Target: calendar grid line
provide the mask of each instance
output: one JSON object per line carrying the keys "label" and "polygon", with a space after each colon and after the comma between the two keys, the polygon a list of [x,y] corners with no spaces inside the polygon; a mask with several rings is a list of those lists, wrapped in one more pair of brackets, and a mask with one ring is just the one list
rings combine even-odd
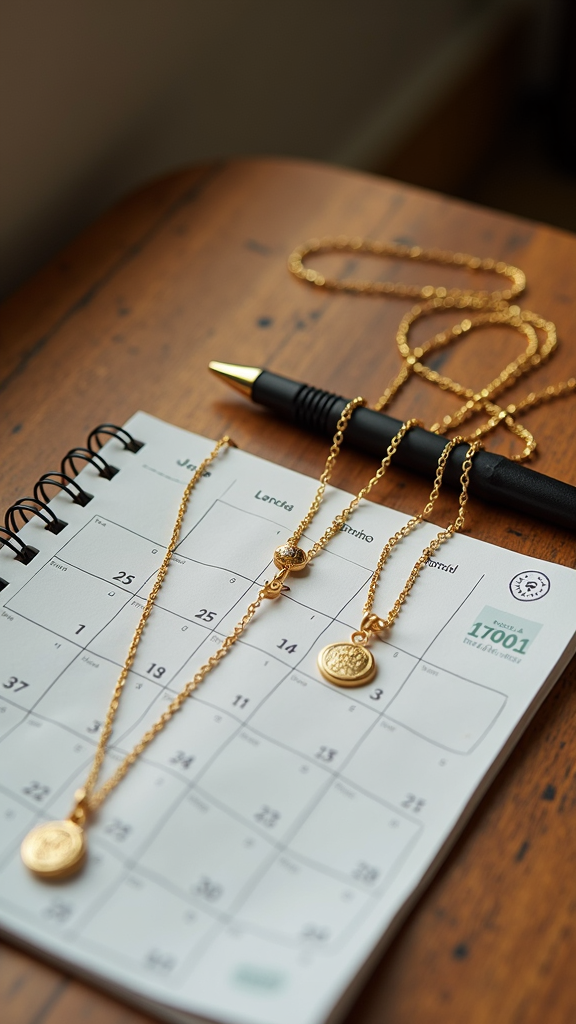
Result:
{"label": "calendar grid line", "polygon": [[[335,782],[341,778],[346,765],[352,758],[377,723],[380,716],[378,715],[348,753],[339,769],[335,769],[330,773],[331,777],[319,791],[288,830],[290,838],[286,838],[286,845],[289,849],[291,840],[295,837],[309,818],[313,811],[325,797]],[[255,884],[259,884],[260,878],[253,883],[249,880],[239,894],[233,906],[235,916],[241,912],[241,907],[253,890]],[[263,879],[269,871],[280,854],[276,853],[271,853],[266,864],[261,869]]]}
{"label": "calendar grid line", "polygon": [[[327,623],[322,632],[324,632],[333,624],[337,621],[338,617],[342,612],[349,602],[349,600],[342,605],[340,609],[338,609],[337,613],[330,618],[329,619]],[[295,666],[289,666],[289,671],[297,671],[301,662],[307,655],[311,649],[314,644],[314,643],[318,641],[318,637],[317,636],[316,640],[311,642],[311,643],[305,652],[301,656]],[[287,598],[287,599],[299,604],[304,607],[314,612],[318,612],[318,609],[311,607],[313,606],[306,605],[305,606],[303,602],[298,602],[294,599],[290,597]],[[366,580],[358,589],[350,600],[360,592],[366,584]],[[335,779],[339,776],[339,772],[333,771],[333,772],[328,769],[329,774],[333,775]],[[274,742],[274,739],[268,736],[264,733],[259,733],[263,736],[270,742]],[[248,716],[248,721],[247,719],[244,723],[244,727],[251,728],[249,722],[249,718],[252,716]],[[129,604],[131,600],[135,599],[135,594],[131,593],[129,599],[127,603]],[[229,615],[231,611],[234,606],[231,606],[233,607],[229,609],[227,613],[226,613],[225,612],[223,616],[222,615],[219,621],[221,622],[223,617],[228,613]],[[172,675],[172,679],[177,675],[180,670],[176,670]],[[115,614],[117,615],[127,606],[123,604],[122,608]],[[290,849],[288,845],[284,846],[285,845],[282,845],[282,849],[288,850]],[[196,779],[194,782],[189,784],[192,785],[197,786],[198,782]],[[168,614],[172,613],[173,614],[171,609],[163,609],[163,610],[168,612]],[[279,685],[285,680],[286,676],[284,676],[277,685]],[[287,748],[289,749],[295,753],[300,753],[299,751],[295,751],[294,748]],[[377,715],[381,714],[376,710],[378,709],[369,709],[375,711]],[[257,708],[252,711],[253,716],[256,712]],[[141,584],[143,585],[138,589],[141,590],[145,585],[146,584]],[[256,650],[261,650],[261,648],[259,648],[254,645]],[[91,652],[95,654],[95,656],[99,656],[97,652]],[[216,628],[215,628],[210,632],[216,632]],[[167,682],[167,684],[161,688],[164,689],[168,684]],[[340,695],[346,699],[344,694]],[[239,603],[240,597],[237,602],[235,603]],[[164,768],[164,766],[160,766],[158,767]],[[327,769],[322,766],[325,771]],[[95,642],[92,639],[91,643]],[[268,699],[265,696],[264,700]],[[309,757],[308,758],[309,760],[313,760]],[[245,824],[245,819],[240,819],[243,820]],[[144,539],[148,540],[148,538],[142,538]],[[192,654],[189,656],[191,657],[194,655]],[[191,532],[195,528],[192,528]],[[264,573],[267,570],[263,570]],[[202,646],[202,643],[198,646]],[[158,694],[156,698],[157,700],[158,698]],[[259,731],[257,730],[253,730],[257,732]],[[260,518],[264,518],[266,517],[262,517]],[[142,535],[138,535],[140,536],[142,537]],[[185,557],[187,556],[183,556],[181,557]],[[268,694],[269,698],[270,694]],[[145,712],[142,713],[145,714]],[[234,570],[229,570],[232,571]],[[324,613],[319,613],[322,614]],[[196,650],[198,649],[197,647]],[[270,691],[273,692],[275,691]],[[260,706],[259,704],[258,707]]]}
{"label": "calendar grid line", "polygon": [[[135,853],[123,858],[121,872],[116,878],[111,887],[112,891],[116,891],[127,876],[132,872],[136,871],[139,866],[139,861],[141,854]],[[100,902],[97,897],[86,909],[84,918],[77,925],[76,932],[78,936],[83,935],[84,930],[90,922],[91,918],[97,913],[101,906]],[[182,792],[176,796],[159,820],[159,827],[172,816],[180,803],[186,798],[187,794],[184,786]],[[104,841],[100,836],[100,844],[103,845]]]}
{"label": "calendar grid line", "polygon": [[94,513],[91,517],[87,519],[72,537],[67,538],[65,542],[52,557],[59,557],[61,551],[65,549],[72,540],[77,538],[83,531],[88,529],[95,520],[103,520],[130,534],[155,546],[160,550],[166,550],[167,545],[141,533],[126,525],[118,522],[107,516]]}
{"label": "calendar grid line", "polygon": [[[460,814],[552,675],[575,630],[566,613],[576,585],[569,570],[548,565],[551,595],[528,612],[509,589],[510,580],[533,565],[530,560],[459,535],[450,540],[450,572],[423,571],[397,624],[374,648],[379,674],[357,691],[334,688],[315,673],[317,650],[354,629],[379,545],[407,517],[367,501],[359,515],[371,545],[344,531],[306,574],[292,579],[278,602],[265,603],[231,653],[141,757],[86,830],[91,853],[83,873],[55,891],[31,882],[19,860],[18,845],[29,824],[60,812],[91,758],[113,680],[166,546],[152,539],[165,534],[178,479],[166,473],[185,445],[189,464],[199,464],[208,443],[139,413],[127,429],[146,442],[146,464],[131,456],[112,487],[95,485],[87,511],[74,513],[55,553],[47,541],[28,572],[1,570],[12,585],[5,593],[0,628],[1,763],[0,919],[4,928],[46,950],[55,940],[72,965],[164,1003],[198,1013],[208,1004],[217,1019],[222,1005],[232,1021],[243,975],[281,978],[278,991],[269,989],[266,1024],[286,1024],[277,1011],[286,982],[294,994],[295,1017],[303,1021],[317,994],[327,1004],[349,981],[360,958],[438,863]],[[288,535],[296,509],[307,508],[316,481],[231,448],[202,485],[202,499],[192,500],[174,560],[129,676],[104,766],[106,777],[209,654],[215,651],[273,568],[270,552]],[[517,686],[520,666],[461,641],[471,599],[496,610],[501,623],[532,621],[555,642],[531,645],[522,664],[522,687]],[[408,537],[391,564],[384,598],[421,546],[421,537]],[[241,989],[250,1016],[262,1024],[262,997]],[[330,519],[343,494],[331,495],[317,522]]]}
{"label": "calendar grid line", "polygon": [[418,736],[428,742],[432,742],[436,746],[443,751],[463,757],[468,756],[473,753],[486,737],[494,726],[495,719],[501,715],[504,709],[506,701],[504,701],[495,717],[480,735],[476,742],[465,751],[460,751],[455,748],[434,740],[430,740],[424,733],[408,726],[389,715],[383,713],[387,719],[395,724],[399,724],[408,731]]}
{"label": "calendar grid line", "polygon": [[[92,578],[106,583],[110,586],[114,586],[114,582],[104,577],[91,572],[80,566],[67,560],[61,555],[54,555],[51,561],[58,560],[71,568]],[[137,596],[138,591],[133,591],[126,587],[117,587],[118,591],[123,594],[129,595],[129,599],[132,599]]]}
{"label": "calendar grid line", "polygon": [[[189,785],[197,789],[201,789],[200,781],[203,774],[205,774],[211,764],[208,762],[201,771]],[[237,734],[241,730],[238,730],[230,736],[227,742],[222,746],[226,746],[228,742],[229,743],[233,741]],[[288,673],[286,673],[276,685],[275,689],[282,684],[285,680]],[[307,651],[302,654],[299,660],[300,662],[308,653],[311,648],[312,644],[311,644]],[[220,747],[218,751],[215,754],[213,760],[222,753],[223,747]],[[250,728],[249,723],[249,718],[252,716],[248,716],[248,718],[243,724],[244,727]],[[214,802],[213,798],[208,794],[204,794],[205,798],[209,800],[209,802]],[[289,672],[293,671],[298,668],[299,661],[296,666],[289,667]],[[321,766],[324,772],[331,774],[330,770],[325,767],[327,766]],[[250,825],[245,818],[241,820],[244,825],[248,824],[250,828]],[[266,735],[266,739],[270,742],[276,742],[271,738]],[[257,705],[259,706],[253,710],[252,715],[254,715],[261,705]],[[299,751],[291,751],[298,755],[302,756]],[[266,700],[270,695],[270,693],[263,699]],[[309,757],[308,760],[312,761],[312,758]],[[260,832],[257,833],[262,837]],[[362,589],[361,586],[358,591]],[[332,618],[332,623],[334,620]],[[140,856],[143,854],[141,852]]]}
{"label": "calendar grid line", "polygon": [[191,534],[209,515],[213,510],[215,506],[218,502],[222,501],[225,494],[234,487],[237,481],[234,478],[227,486],[222,494],[215,498],[202,514],[190,528],[187,533],[182,533],[178,540],[178,542],[175,550],[177,551],[188,538]]}
{"label": "calendar grid line", "polygon": [[476,582],[470,591],[461,602],[438,631],[428,645],[422,655],[423,659],[432,645],[433,645],[440,635],[449,624],[478,587],[484,578],[485,574],[483,573]]}

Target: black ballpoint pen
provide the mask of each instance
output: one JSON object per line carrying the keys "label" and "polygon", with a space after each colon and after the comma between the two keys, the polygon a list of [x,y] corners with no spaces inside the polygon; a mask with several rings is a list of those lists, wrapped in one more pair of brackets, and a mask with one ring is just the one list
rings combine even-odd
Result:
{"label": "black ballpoint pen", "polygon": [[[576,530],[576,487],[536,472],[504,456],[482,450],[475,456],[470,477],[470,492],[486,501],[534,516],[556,526]],[[275,374],[261,368],[210,361],[209,369],[222,380],[246,396],[306,430],[331,437],[334,433],[338,419],[348,399]],[[362,451],[382,459],[391,440],[401,426],[401,421],[367,408],[354,410],[346,435],[347,442]],[[438,459],[446,443],[445,438],[421,428],[413,428],[403,439],[394,458],[397,463],[433,480]],[[467,445],[457,446],[449,457],[445,474],[445,483],[458,490],[461,468]]]}

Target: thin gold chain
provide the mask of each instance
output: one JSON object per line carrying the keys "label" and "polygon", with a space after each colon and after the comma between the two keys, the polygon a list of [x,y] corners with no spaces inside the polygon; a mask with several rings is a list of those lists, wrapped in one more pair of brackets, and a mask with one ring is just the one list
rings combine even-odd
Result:
{"label": "thin gold chain", "polygon": [[347,403],[339,418],[331,447],[326,462],[325,467],[319,479],[319,486],[308,511],[290,538],[288,544],[297,545],[302,535],[311,523],[319,508],[324,496],[326,487],[331,477],[340,449],[343,439],[345,430],[355,409],[366,404],[365,399],[360,396]]}
{"label": "thin gold chain", "polygon": [[432,554],[447,540],[463,527],[468,494],[469,478],[474,455],[483,446],[479,440],[472,441],[463,460],[460,480],[461,488],[458,513],[454,521],[438,533],[424,549],[414,565],[403,588],[385,619],[380,618],[372,612],[378,584],[383,568],[394,547],[430,514],[438,497],[447,460],[454,447],[463,442],[463,438],[455,437],[446,445],[438,462],[434,485],[427,503],[422,512],[412,518],[390,538],[383,548],[371,579],[363,612],[361,627],[354,635],[355,642],[365,642],[372,633],[380,632],[390,627],[397,617],[423,567]]}
{"label": "thin gold chain", "polygon": [[[212,451],[196,470],[184,491],[169,544],[155,581],[151,589],[129,647],[127,655],[116,683],[97,746],[93,762],[84,787],[76,793],[76,804],[70,818],[80,824],[84,823],[88,814],[94,812],[124,777],[132,765],[202,682],[208,673],[218,664],[240,637],[264,600],[281,592],[286,571],[279,571],[272,580],[263,585],[239,622],[218,648],[186,684],[99,789],[95,789],[103,764],[108,743],[123,691],[145,627],[165,577],[180,534],[184,517],[193,490],[222,448],[236,445],[226,435],[217,443]],[[341,414],[316,495],[294,536],[298,539],[317,513],[340,450],[346,428],[355,409],[366,401],[358,397],[347,403]]]}
{"label": "thin gold chain", "polygon": [[199,465],[184,490],[173,529],[172,535],[163,560],[147,599],[115,687],[97,745],[93,762],[75,812],[75,820],[84,819],[87,810],[94,811],[125,774],[129,766],[162,728],[177,709],[175,705],[181,695],[177,697],[135,748],[124,760],[114,774],[97,792],[93,792],[101,770],[113,724],[119,705],[121,696],[137,651],[144,629],[167,573],[168,567],[177,544],[185,514],[193,489],[222,449],[236,444],[225,434],[217,443],[212,451]]}
{"label": "thin gold chain", "polygon": [[[517,461],[524,461],[537,446],[533,435],[514,420],[511,413],[499,416],[491,400],[506,388],[514,384],[519,377],[537,368],[553,353],[557,344],[555,324],[529,311],[521,311],[518,306],[509,306],[495,310],[484,311],[467,317],[451,328],[440,332],[413,350],[408,343],[408,334],[413,323],[420,317],[438,308],[437,300],[422,306],[415,306],[402,317],[396,337],[400,355],[405,360],[401,382],[396,378],[374,406],[381,411],[412,372],[432,383],[465,399],[464,404],[453,414],[444,416],[441,423],[434,423],[430,428],[432,432],[443,433],[458,426],[474,413],[483,410],[488,413],[489,419],[469,435],[465,435],[465,440],[472,440],[488,433],[502,422],[512,432],[526,441],[521,453],[511,457]],[[421,360],[424,355],[449,343],[476,328],[507,324],[525,336],[528,342],[525,351],[512,361],[486,386],[476,391],[465,387],[426,366]],[[561,386],[563,391],[570,390],[570,381]],[[543,341],[539,339],[535,329],[543,331]],[[533,403],[525,401],[522,408],[530,408]],[[464,301],[458,301],[457,308],[464,308]]]}
{"label": "thin gold chain", "polygon": [[[295,249],[288,259],[289,270],[297,277],[319,287],[325,287],[332,290],[358,292],[406,298],[412,297],[421,299],[455,297],[466,294],[471,295],[484,304],[488,302],[509,301],[523,292],[527,281],[522,270],[510,264],[490,258],[483,259],[469,254],[390,243],[383,243],[367,239],[342,235],[310,240]],[[333,251],[344,251],[407,259],[416,262],[432,263],[461,266],[474,272],[487,271],[506,277],[510,280],[510,287],[490,292],[481,290],[412,285],[389,281],[383,282],[361,279],[346,279],[330,278],[303,264],[307,255]]]}
{"label": "thin gold chain", "polygon": [[[165,577],[180,534],[184,518],[193,489],[222,448],[235,445],[226,435],[216,445],[210,454],[198,467],[185,489],[178,511],[170,542],[155,581],[151,589],[129,647],[127,655],[116,684],[97,746],[93,762],[84,787],[76,793],[76,805],[69,818],[82,825],[89,813],[93,813],[120,782],[137,759],[238,640],[265,599],[277,596],[281,591],[288,570],[282,569],[261,587],[254,601],[250,603],[241,619],[216,650],[185,685],[104,783],[96,789],[121,697],[145,627]],[[420,425],[419,421],[412,419],[403,424],[390,443],[379,468],[369,481],[336,517],[307,554],[308,561],[315,557],[342,527],[352,513],[384,475],[403,437],[414,425]],[[357,397],[346,404],[340,416],[317,491],[308,510],[288,544],[295,544],[312,521],[319,508],[339,454],[346,429],[355,409],[364,404],[364,398]],[[430,512],[438,495],[444,469],[449,453],[457,442],[456,438],[446,446],[440,460],[435,482],[429,501],[422,514],[409,522],[415,525]],[[451,533],[444,531],[447,538]]]}
{"label": "thin gold chain", "polygon": [[[444,250],[377,242],[356,237],[338,236],[311,240],[296,248],[288,258],[288,269],[298,278],[316,286],[339,291],[425,300],[412,308],[401,320],[396,338],[403,365],[375,404],[374,409],[380,411],[387,407],[413,373],[466,400],[456,412],[429,427],[433,432],[442,433],[457,427],[473,414],[482,410],[489,415],[483,424],[464,438],[467,442],[484,436],[502,424],[525,443],[522,451],[510,458],[521,462],[530,457],[537,447],[534,436],[526,427],[516,421],[516,415],[541,403],[576,392],[575,377],[537,393],[532,392],[524,399],[503,409],[492,401],[503,389],[512,385],[519,376],[536,369],[554,352],[557,342],[555,325],[551,321],[509,303],[525,289],[526,277],[520,269],[503,261]],[[307,255],[327,252],[347,252],[399,258],[420,262],[459,266],[474,272],[487,271],[509,278],[510,287],[493,291],[413,285],[390,281],[380,282],[363,279],[341,279],[328,277],[303,264]],[[455,340],[475,327],[507,324],[519,330],[528,340],[526,350],[483,388],[475,391],[427,367],[421,360],[424,355]],[[408,334],[413,323],[422,316],[453,308],[480,311],[413,349],[408,345]],[[536,329],[544,332],[544,341],[540,341]]]}
{"label": "thin gold chain", "polygon": [[335,534],[340,531],[352,513],[358,506],[363,498],[365,498],[384,475],[389,467],[392,459],[402,439],[409,430],[415,426],[422,426],[418,419],[410,419],[404,423],[400,429],[390,442],[385,455],[378,470],[370,480],[341,512],[337,515],[321,537],[311,548],[308,553],[309,560],[317,556]]}
{"label": "thin gold chain", "polygon": [[[120,782],[130,767],[202,682],[205,677],[219,662],[238,639],[252,618],[266,595],[265,587],[260,590],[256,600],[249,605],[243,617],[231,633],[227,636],[218,649],[195,674],[171,702],[163,713],[124,759],[115,771],[96,793],[89,795],[85,801],[80,801],[80,811],[84,807],[91,812],[97,809],[108,795]],[[117,709],[112,701],[108,714],[112,721]]]}

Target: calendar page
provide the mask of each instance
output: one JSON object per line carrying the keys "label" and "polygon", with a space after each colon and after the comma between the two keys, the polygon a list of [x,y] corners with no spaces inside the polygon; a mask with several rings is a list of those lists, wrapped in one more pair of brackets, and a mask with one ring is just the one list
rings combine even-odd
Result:
{"label": "calendar page", "polygon": [[[32,876],[20,861],[19,844],[32,825],[69,815],[75,791],[86,779],[119,670],[169,539],[184,486],[214,443],[138,412],[126,427],[144,446],[135,454],[111,439],[102,454],[119,472],[106,481],[89,465],[78,478],[93,499],[83,508],[61,493],[50,506],[66,525],[56,536],[31,520],[20,536],[39,553],[25,566],[4,546],[0,552],[0,922],[5,934],[171,1020],[208,1019],[236,1024],[319,1024],[344,1012],[357,974],[415,898],[575,649],[576,571],[456,535],[426,564],[393,628],[372,646],[378,669],[372,683],[356,689],[339,689],[322,679],[315,663],[320,649],[358,629],[367,587],[381,548],[408,517],[366,501],[306,571],[291,576],[280,599],[263,603],[240,640],[140,757],[87,826],[88,860],[79,875],[51,884]],[[274,574],[272,552],[294,531],[316,490],[317,481],[237,450],[222,451],[193,492],[179,543],[120,701],[103,773],[105,779],[242,617],[263,582]],[[424,523],[395,549],[381,577],[374,610],[384,616],[392,605],[415,561],[438,528]],[[308,548],[350,497],[331,488],[302,545]]]}

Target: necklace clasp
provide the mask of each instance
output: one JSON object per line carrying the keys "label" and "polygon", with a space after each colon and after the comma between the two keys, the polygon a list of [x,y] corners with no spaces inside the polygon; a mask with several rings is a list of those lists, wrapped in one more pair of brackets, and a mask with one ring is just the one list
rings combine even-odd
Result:
{"label": "necklace clasp", "polygon": [[282,570],[270,581],[265,582],[262,589],[262,596],[266,599],[273,599],[277,598],[281,595],[284,585],[286,577],[289,575],[291,569],[287,568]]}
{"label": "necklace clasp", "polygon": [[87,795],[86,789],[82,788],[75,791],[74,797],[75,801],[75,805],[69,816],[69,820],[80,826],[84,825],[88,816]]}
{"label": "necklace clasp", "polygon": [[388,622],[383,620],[374,613],[369,612],[364,615],[361,622],[361,631],[367,634],[375,634],[383,631],[389,624]]}

